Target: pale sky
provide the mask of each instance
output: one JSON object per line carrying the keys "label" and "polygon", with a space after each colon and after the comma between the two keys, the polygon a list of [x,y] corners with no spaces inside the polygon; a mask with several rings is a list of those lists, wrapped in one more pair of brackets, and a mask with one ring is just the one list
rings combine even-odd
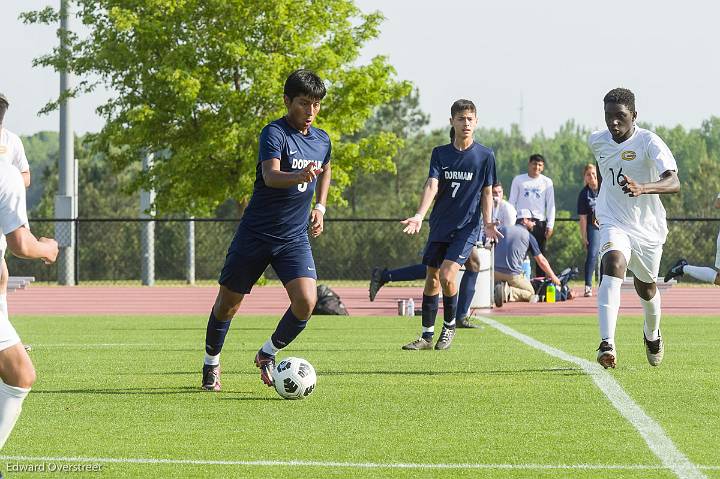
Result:
{"label": "pale sky", "polygon": [[[591,2],[579,0],[443,0],[355,0],[363,11],[381,10],[386,17],[380,37],[366,46],[361,63],[377,54],[387,55],[400,77],[419,86],[422,109],[431,115],[431,127],[446,126],[452,101],[465,97],[476,102],[481,126],[508,129],[512,123],[521,123],[525,134],[533,134],[541,130],[550,135],[569,118],[589,127],[603,127],[602,96],[611,88],[622,85],[635,91],[640,120],[658,125],[696,127],[712,115],[720,115],[720,65],[715,50],[720,43],[720,4],[703,0],[608,0]],[[31,68],[32,59],[49,51],[57,42],[54,29],[23,25],[17,18],[21,11],[59,4],[59,0],[0,0],[0,89],[12,102],[4,125],[21,135],[58,129],[58,115],[37,116],[38,110],[58,93],[58,76],[49,69]],[[100,130],[102,123],[93,111],[108,93],[98,93],[78,99],[72,105],[73,126],[78,133]]]}

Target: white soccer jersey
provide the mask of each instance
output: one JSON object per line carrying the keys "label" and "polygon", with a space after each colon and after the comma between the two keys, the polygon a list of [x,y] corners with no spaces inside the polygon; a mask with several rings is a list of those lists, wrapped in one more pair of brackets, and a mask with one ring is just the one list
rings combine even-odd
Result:
{"label": "white soccer jersey", "polygon": [[522,174],[515,177],[512,182],[510,193],[508,200],[514,207],[518,211],[522,209],[527,209],[531,211],[534,219],[541,221],[547,221],[547,228],[554,228],[555,216],[554,188],[552,180],[546,176],[541,174],[537,178],[532,178],[527,174]]}
{"label": "white soccer jersey", "polygon": [[9,163],[16,167],[21,172],[25,172],[29,171],[29,165],[21,139],[15,134],[9,131],[5,128],[0,127],[0,161]]}
{"label": "white soccer jersey", "polygon": [[494,204],[493,213],[493,222],[497,222],[499,226],[509,226],[515,224],[517,215],[516,211],[512,204],[505,200],[501,200],[501,201],[496,207]]}
{"label": "white soccer jersey", "polygon": [[596,216],[601,225],[605,224],[617,227],[643,243],[654,244],[664,244],[667,236],[666,213],[658,194],[645,194],[633,198],[621,190],[627,176],[640,184],[658,181],[662,173],[669,170],[677,170],[677,164],[671,152],[664,142],[653,132],[635,126],[635,130],[630,138],[619,144],[614,141],[609,130],[597,131],[589,136],[588,143],[597,161],[602,178],[602,182],[596,205]]}
{"label": "white soccer jersey", "polygon": [[10,164],[4,162],[0,162],[0,234],[8,234],[22,226],[29,227],[26,209],[26,194],[23,179],[18,169]]}

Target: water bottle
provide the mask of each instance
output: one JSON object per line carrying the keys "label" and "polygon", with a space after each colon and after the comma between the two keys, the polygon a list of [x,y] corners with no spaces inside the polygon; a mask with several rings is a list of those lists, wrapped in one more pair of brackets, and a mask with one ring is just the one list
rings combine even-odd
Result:
{"label": "water bottle", "polygon": [[556,299],[556,289],[554,284],[551,283],[547,285],[546,292],[546,302],[549,303],[555,303]]}
{"label": "water bottle", "polygon": [[528,256],[526,256],[522,264],[523,271],[523,275],[526,279],[530,280],[531,278],[531,265],[530,260]]}
{"label": "water bottle", "polygon": [[407,316],[413,316],[415,315],[415,311],[414,300],[413,298],[409,298],[407,302],[406,312]]}

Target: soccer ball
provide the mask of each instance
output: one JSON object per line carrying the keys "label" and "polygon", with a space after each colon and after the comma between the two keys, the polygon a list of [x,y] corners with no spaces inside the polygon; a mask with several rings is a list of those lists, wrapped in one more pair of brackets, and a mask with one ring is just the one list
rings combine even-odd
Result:
{"label": "soccer ball", "polygon": [[304,359],[293,357],[287,357],[278,363],[272,374],[275,388],[279,395],[286,399],[303,399],[312,393],[316,385],[317,380],[315,371],[312,365]]}

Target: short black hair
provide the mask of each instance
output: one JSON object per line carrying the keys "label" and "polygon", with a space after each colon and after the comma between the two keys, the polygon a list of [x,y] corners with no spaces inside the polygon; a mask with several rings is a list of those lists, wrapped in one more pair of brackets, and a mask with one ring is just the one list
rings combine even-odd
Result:
{"label": "short black hair", "polygon": [[298,69],[291,73],[286,80],[284,87],[284,94],[292,101],[296,96],[304,95],[314,100],[322,100],[326,94],[326,88],[321,78],[312,71],[305,69]]}
{"label": "short black hair", "polygon": [[529,162],[540,162],[545,163],[545,158],[540,154],[536,154],[538,153],[530,155],[529,160]]}
{"label": "short black hair", "polygon": [[4,117],[9,107],[9,103],[7,99],[4,95],[0,93],[0,124],[2,124],[4,120]]}
{"label": "short black hair", "polygon": [[457,113],[468,110],[473,111],[471,112],[476,113],[476,109],[475,105],[471,100],[461,99],[454,102],[451,107],[451,117],[455,118],[454,117]]}
{"label": "short black hair", "polygon": [[635,97],[634,93],[630,90],[625,88],[616,88],[609,91],[605,96],[603,100],[604,104],[612,103],[617,104],[625,105],[630,111],[635,112]]}

